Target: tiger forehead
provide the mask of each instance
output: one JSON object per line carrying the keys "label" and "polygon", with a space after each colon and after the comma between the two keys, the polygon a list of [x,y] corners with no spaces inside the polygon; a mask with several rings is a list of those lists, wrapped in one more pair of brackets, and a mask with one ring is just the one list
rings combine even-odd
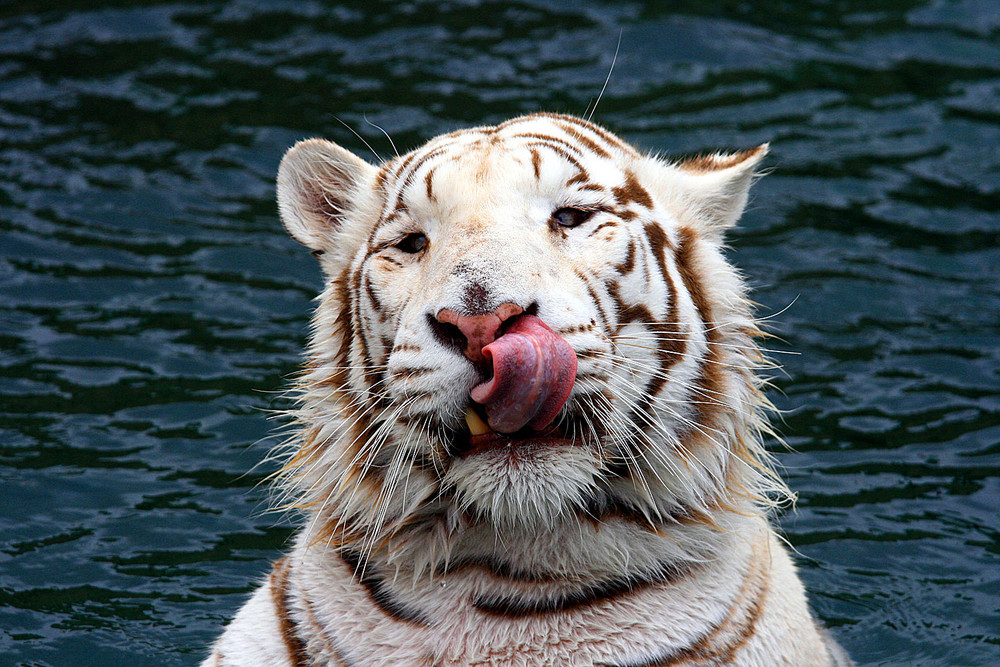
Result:
{"label": "tiger forehead", "polygon": [[379,183],[401,196],[410,186],[422,184],[429,199],[434,198],[434,178],[437,170],[442,164],[460,165],[480,182],[487,181],[491,166],[509,161],[530,167],[536,180],[541,178],[543,159],[555,157],[575,168],[575,172],[566,185],[585,184],[590,178],[585,165],[595,160],[615,162],[629,161],[640,156],[635,149],[602,128],[577,118],[555,114],[534,114],[511,120],[499,125],[460,130],[437,137],[415,151],[384,164],[380,172]]}

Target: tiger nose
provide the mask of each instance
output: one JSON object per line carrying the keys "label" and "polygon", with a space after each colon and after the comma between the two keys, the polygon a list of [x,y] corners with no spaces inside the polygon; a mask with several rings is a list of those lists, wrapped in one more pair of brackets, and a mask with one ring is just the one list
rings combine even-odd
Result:
{"label": "tiger nose", "polygon": [[523,313],[523,308],[516,304],[508,302],[501,305],[493,311],[488,313],[472,315],[465,315],[447,308],[440,310],[436,316],[438,322],[451,325],[457,328],[464,340],[465,346],[462,352],[467,358],[476,363],[482,362],[485,358],[482,352],[483,348],[494,341],[504,322]]}

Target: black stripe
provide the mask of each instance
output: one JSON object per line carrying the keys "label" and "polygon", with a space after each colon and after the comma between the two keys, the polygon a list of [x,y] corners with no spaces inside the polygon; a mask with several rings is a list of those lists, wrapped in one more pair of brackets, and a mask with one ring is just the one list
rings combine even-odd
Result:
{"label": "black stripe", "polygon": [[365,588],[373,602],[387,615],[397,620],[424,626],[429,625],[429,620],[422,612],[412,609],[397,600],[390,591],[384,579],[377,573],[372,565],[359,553],[353,550],[346,549],[341,552],[341,556],[345,563],[351,568],[358,583]]}
{"label": "black stripe", "polygon": [[550,582],[554,580],[552,576],[519,569],[514,565],[495,556],[484,555],[480,556],[468,556],[448,563],[438,568],[438,573],[442,575],[452,574],[463,570],[472,568],[484,570],[494,577],[519,582]]}
{"label": "black stripe", "polygon": [[690,571],[674,564],[663,564],[657,571],[615,578],[596,584],[588,585],[574,592],[538,599],[529,599],[487,594],[473,600],[472,605],[480,611],[487,614],[513,618],[562,612],[609,601],[644,588],[671,583]]}

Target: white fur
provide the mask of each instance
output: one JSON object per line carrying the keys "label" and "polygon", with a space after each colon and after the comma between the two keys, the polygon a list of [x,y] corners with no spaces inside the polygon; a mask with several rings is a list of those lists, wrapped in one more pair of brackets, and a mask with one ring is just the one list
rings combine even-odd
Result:
{"label": "white fur", "polygon": [[[205,665],[292,665],[279,628],[290,627],[314,664],[387,665],[633,665],[659,657],[664,664],[827,665],[850,663],[813,620],[791,560],[765,518],[769,507],[789,497],[761,444],[766,406],[755,370],[764,362],[752,339],[757,331],[740,277],[722,256],[723,233],[738,219],[764,148],[672,164],[639,154],[593,125],[566,117],[539,115],[437,137],[420,149],[376,169],[331,143],[311,139],[290,150],[279,172],[279,207],[288,232],[318,253],[328,283],[319,300],[289,459],[281,475],[282,502],[302,508],[307,520],[291,554],[286,605],[272,603],[273,577],[234,619]],[[440,340],[432,323],[439,310],[494,309],[505,302],[535,308],[540,319],[563,336],[579,355],[577,382],[557,421],[567,440],[561,444],[528,442],[455,457],[448,450],[479,377],[475,366]],[[548,217],[562,207],[597,211],[578,228],[560,229]],[[564,600],[559,611],[521,611],[524,600]],[[411,234],[423,234],[428,244],[418,253],[400,249]]]}

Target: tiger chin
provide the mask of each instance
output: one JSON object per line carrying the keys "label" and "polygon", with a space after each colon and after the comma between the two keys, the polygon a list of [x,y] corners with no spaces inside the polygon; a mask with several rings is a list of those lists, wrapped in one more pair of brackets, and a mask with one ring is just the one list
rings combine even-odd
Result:
{"label": "tiger chin", "polygon": [[592,122],[564,115],[536,114],[440,136],[412,152],[375,167],[333,143],[316,139],[300,142],[285,155],[278,173],[278,210],[289,233],[316,254],[326,280],[313,321],[305,371],[299,381],[295,428],[277,484],[280,505],[299,509],[305,520],[292,547],[229,625],[203,665],[596,665],[616,667],[667,665],[850,665],[850,659],[813,617],[789,553],[768,522],[769,509],[790,497],[762,444],[768,403],[761,393],[759,331],[740,275],[723,256],[724,235],[740,216],[766,146],[672,163],[641,153]]}

